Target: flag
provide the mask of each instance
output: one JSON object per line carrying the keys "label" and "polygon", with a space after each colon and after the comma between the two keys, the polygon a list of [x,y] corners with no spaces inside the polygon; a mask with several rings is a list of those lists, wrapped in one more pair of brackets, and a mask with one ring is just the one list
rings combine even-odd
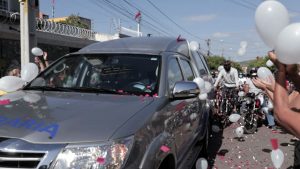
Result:
{"label": "flag", "polygon": [[136,12],[135,18],[136,22],[140,23],[141,19],[141,12],[139,10],[137,14]]}

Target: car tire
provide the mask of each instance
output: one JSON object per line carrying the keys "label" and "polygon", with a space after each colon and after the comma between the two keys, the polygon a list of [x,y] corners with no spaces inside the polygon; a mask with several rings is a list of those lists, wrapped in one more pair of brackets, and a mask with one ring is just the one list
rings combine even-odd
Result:
{"label": "car tire", "polygon": [[175,161],[173,157],[173,156],[170,155],[168,156],[163,160],[158,169],[175,169]]}

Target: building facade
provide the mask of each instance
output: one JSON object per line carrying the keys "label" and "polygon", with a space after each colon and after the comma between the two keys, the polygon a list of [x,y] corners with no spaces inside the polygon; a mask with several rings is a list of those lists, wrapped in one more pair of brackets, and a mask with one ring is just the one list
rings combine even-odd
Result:
{"label": "building facade", "polygon": [[[48,53],[48,60],[55,60],[64,55],[70,53],[77,51],[81,48],[97,41],[105,40],[109,40],[113,39],[113,36],[97,34],[95,32],[78,29],[73,27],[70,28],[70,30],[75,30],[78,32],[69,32],[69,34],[64,34],[58,30],[54,29],[51,25],[53,24],[46,21],[47,15],[43,14],[39,11],[39,1],[35,0],[34,5],[31,5],[29,10],[33,10],[36,14],[37,18],[37,26],[35,34],[36,36],[37,46]],[[10,67],[15,66],[15,65],[20,66],[21,55],[20,48],[20,18],[19,14],[20,8],[19,0],[0,0],[0,77],[5,76]],[[35,58],[30,58],[30,61],[33,62]],[[39,16],[43,16],[43,18],[39,18]],[[87,19],[84,20],[88,22]],[[94,36],[94,38],[90,37]]]}

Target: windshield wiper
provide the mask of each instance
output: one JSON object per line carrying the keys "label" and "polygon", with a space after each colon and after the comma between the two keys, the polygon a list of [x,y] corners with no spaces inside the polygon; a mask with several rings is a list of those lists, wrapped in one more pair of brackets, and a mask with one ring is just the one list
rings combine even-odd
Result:
{"label": "windshield wiper", "polygon": [[48,91],[63,91],[68,92],[75,91],[69,88],[61,87],[42,86],[30,86],[28,87],[23,88],[23,90],[33,90]]}
{"label": "windshield wiper", "polygon": [[66,88],[77,92],[97,93],[101,93],[116,94],[120,95],[127,94],[125,93],[119,92],[113,89],[103,88],[87,87],[74,87],[70,88]]}

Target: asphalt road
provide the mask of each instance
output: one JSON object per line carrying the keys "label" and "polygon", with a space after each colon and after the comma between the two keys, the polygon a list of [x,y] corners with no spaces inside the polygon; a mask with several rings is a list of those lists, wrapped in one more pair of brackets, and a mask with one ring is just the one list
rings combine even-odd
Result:
{"label": "asphalt road", "polygon": [[285,130],[281,129],[277,129],[275,132],[265,126],[260,127],[256,133],[252,134],[244,134],[241,138],[237,138],[234,132],[239,125],[235,123],[224,129],[218,132],[212,132],[209,143],[208,154],[209,156],[207,160],[209,164],[208,168],[213,169],[275,169],[272,162],[271,157],[272,146],[270,139],[274,138],[278,139],[279,149],[283,150],[284,156],[284,161],[280,169],[292,169],[294,157],[294,145],[296,141],[292,135],[288,134]]}

